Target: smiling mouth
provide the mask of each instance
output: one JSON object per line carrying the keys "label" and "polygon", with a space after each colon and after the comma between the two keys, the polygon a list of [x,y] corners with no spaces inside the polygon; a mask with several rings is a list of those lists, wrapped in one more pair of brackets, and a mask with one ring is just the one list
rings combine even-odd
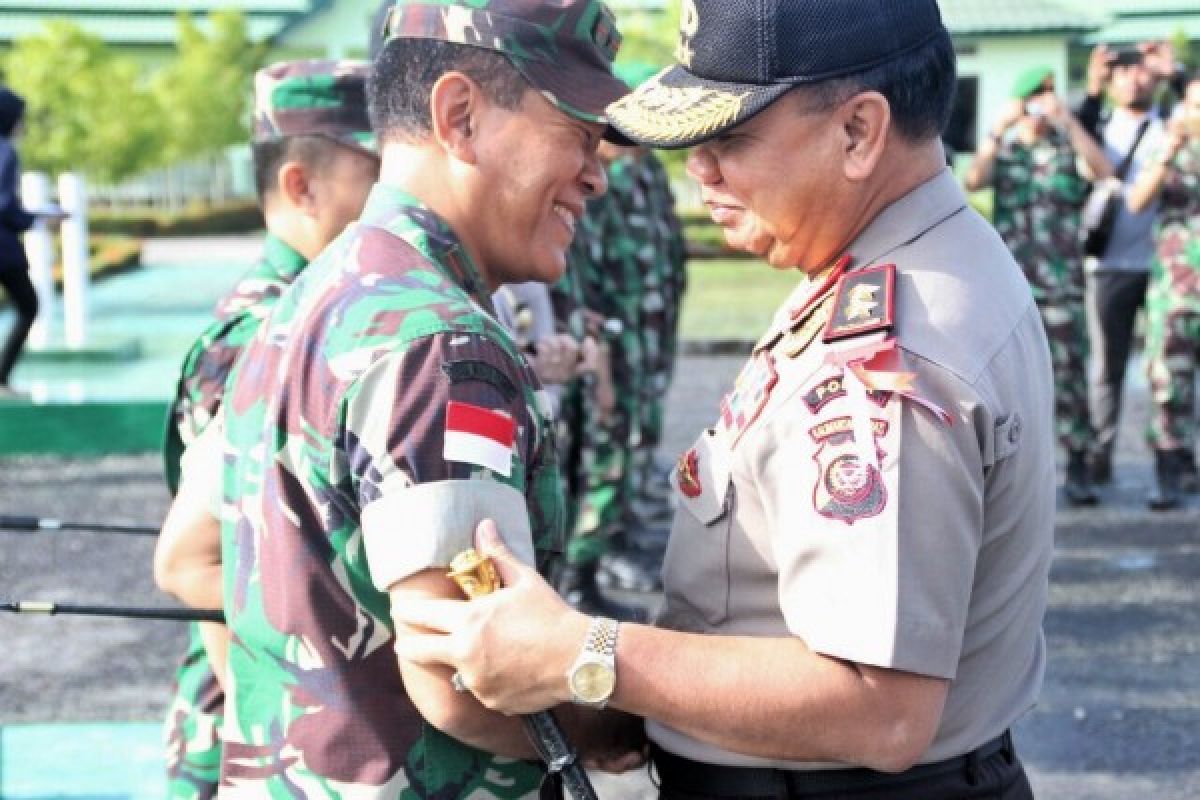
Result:
{"label": "smiling mouth", "polygon": [[558,218],[571,233],[574,234],[578,218],[577,214],[561,204],[554,204],[553,211]]}

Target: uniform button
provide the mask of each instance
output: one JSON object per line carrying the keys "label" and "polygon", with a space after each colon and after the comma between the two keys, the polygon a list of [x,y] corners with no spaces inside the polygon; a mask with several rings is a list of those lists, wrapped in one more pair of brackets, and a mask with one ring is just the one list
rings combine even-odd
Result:
{"label": "uniform button", "polygon": [[1010,443],[1015,445],[1019,440],[1022,426],[1019,416],[1014,419],[1014,420],[1010,428],[1008,436]]}

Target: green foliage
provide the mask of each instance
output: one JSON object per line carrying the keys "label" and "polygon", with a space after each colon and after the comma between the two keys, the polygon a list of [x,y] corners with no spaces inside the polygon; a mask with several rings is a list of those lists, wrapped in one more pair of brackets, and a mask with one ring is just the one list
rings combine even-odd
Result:
{"label": "green foliage", "polygon": [[156,105],[133,62],[114,55],[102,41],[67,21],[48,22],[42,32],[17,42],[5,60],[4,71],[13,89],[27,100],[26,133],[21,147],[24,166],[53,173],[80,171],[100,182],[116,182],[153,165],[163,132]]}
{"label": "green foliage", "polygon": [[168,163],[210,155],[227,147],[248,140],[246,125],[252,77],[265,58],[265,45],[249,40],[244,15],[235,11],[215,11],[209,17],[212,33],[206,36],[186,12],[178,14],[178,58],[154,77],[153,89],[167,133],[162,161]]}
{"label": "green foliage", "polygon": [[220,11],[209,15],[211,33],[205,34],[186,13],[179,16],[178,58],[151,78],[143,75],[133,61],[116,54],[101,40],[65,19],[48,22],[38,34],[19,40],[1,64],[12,88],[27,100],[26,133],[21,146],[24,167],[54,174],[76,170],[101,183],[118,183],[150,168],[207,156],[248,138],[245,126],[253,73],[265,58],[265,45],[249,40],[244,16],[240,12]]}
{"label": "green foliage", "polygon": [[674,51],[678,34],[678,10],[673,2],[669,11],[660,12],[641,10],[620,11],[617,20],[623,39],[618,56],[618,62],[634,61],[666,66],[674,62]]}
{"label": "green foliage", "polygon": [[1198,64],[1197,54],[1188,36],[1187,32],[1184,28],[1180,27],[1174,33],[1171,38],[1171,43],[1175,59],[1187,66],[1189,70],[1195,69]]}

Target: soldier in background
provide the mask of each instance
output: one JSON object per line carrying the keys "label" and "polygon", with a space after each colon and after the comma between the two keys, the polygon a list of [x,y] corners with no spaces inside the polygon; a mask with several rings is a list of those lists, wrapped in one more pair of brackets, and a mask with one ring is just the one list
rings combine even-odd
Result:
{"label": "soldier in background", "polygon": [[[379,162],[368,120],[365,96],[366,63],[310,60],[277,63],[255,75],[253,151],[256,185],[268,232],[261,259],[217,305],[214,319],[185,355],[168,421],[164,449],[167,482],[180,507],[173,508],[156,553],[155,572],[159,587],[174,594],[190,592],[182,583],[200,582],[200,591],[210,594],[210,607],[220,608],[220,572],[191,573],[186,567],[186,555],[178,550],[178,521],[196,516],[215,527],[217,520],[189,503],[188,492],[180,493],[180,461],[185,448],[203,434],[218,412],[225,395],[225,382],[234,362],[278,300],[311,260],[357,216],[378,173]],[[170,798],[208,798],[216,795],[221,753],[220,730],[225,696],[212,667],[204,640],[220,643],[223,626],[195,622],[185,656],[175,676],[174,694],[165,727]]]}
{"label": "soldier in background", "polygon": [[1083,255],[1080,236],[1080,214],[1089,190],[1089,182],[1109,177],[1113,172],[1098,144],[1076,120],[1056,94],[1051,68],[1037,65],[1020,74],[1013,88],[1013,97],[997,124],[979,147],[966,175],[965,186],[972,191],[994,186],[994,225],[1024,272],[1042,316],[1050,344],[1055,374],[1056,431],[1058,440],[1067,457],[1064,494],[1070,505],[1093,505],[1098,499],[1090,484],[1088,452],[1092,439],[1087,392],[1088,339],[1084,292]]}
{"label": "soldier in background", "polygon": [[1168,510],[1179,506],[1181,492],[1195,493],[1200,488],[1195,457],[1196,427],[1195,385],[1197,360],[1200,355],[1200,76],[1194,75],[1187,84],[1182,103],[1170,120],[1162,147],[1149,161],[1127,199],[1131,211],[1136,213],[1159,199],[1160,209],[1147,300],[1146,361],[1154,408],[1147,434],[1155,455],[1155,489],[1147,500],[1151,510]]}

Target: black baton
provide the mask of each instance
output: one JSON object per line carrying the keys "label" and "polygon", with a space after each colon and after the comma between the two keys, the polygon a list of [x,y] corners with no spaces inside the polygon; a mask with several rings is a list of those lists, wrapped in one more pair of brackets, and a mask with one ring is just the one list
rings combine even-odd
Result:
{"label": "black baton", "polygon": [[10,612],[19,614],[76,615],[163,620],[225,622],[223,611],[177,608],[135,607],[102,605],[55,603],[43,601],[0,601],[0,612]]}
{"label": "black baton", "polygon": [[[598,800],[598,796],[575,750],[556,718],[548,710],[521,716],[527,735],[550,775],[559,778],[568,794],[576,800]],[[492,560],[472,549],[462,552],[452,560],[449,574],[469,600],[485,595],[501,587]]]}
{"label": "black baton", "polygon": [[65,522],[59,519],[22,515],[0,515],[0,530],[27,532],[72,530],[102,533],[113,533],[134,535],[155,536],[159,534],[159,528],[150,526],[99,524],[72,522]]}

